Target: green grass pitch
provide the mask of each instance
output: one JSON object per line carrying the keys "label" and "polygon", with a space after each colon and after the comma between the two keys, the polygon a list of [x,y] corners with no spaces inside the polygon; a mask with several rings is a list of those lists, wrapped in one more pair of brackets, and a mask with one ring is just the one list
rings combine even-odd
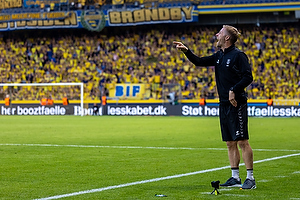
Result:
{"label": "green grass pitch", "polygon": [[[250,143],[254,152],[254,174],[257,184],[257,190],[240,190],[239,188],[219,189],[220,195],[212,195],[211,181],[226,181],[231,175],[225,142],[221,141],[218,117],[151,117],[143,116],[139,117],[131,116],[126,117],[104,116],[0,116],[1,123],[0,139],[0,199],[72,199],[135,200],[169,199],[177,200],[212,199],[300,199],[299,185],[300,173],[300,133],[299,118],[249,118]],[[240,174],[243,182],[246,176],[245,166],[241,165]],[[156,197],[155,194],[163,194],[168,197]]]}

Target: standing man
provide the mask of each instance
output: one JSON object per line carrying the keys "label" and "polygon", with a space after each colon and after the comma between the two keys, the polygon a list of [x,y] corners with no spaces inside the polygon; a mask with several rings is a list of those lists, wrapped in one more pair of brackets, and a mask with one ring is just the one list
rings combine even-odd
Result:
{"label": "standing man", "polygon": [[11,102],[10,96],[11,95],[7,94],[5,100],[5,106],[8,106],[6,107],[10,106]]}
{"label": "standing man", "polygon": [[[180,42],[174,41],[173,43],[177,49],[181,50],[192,63],[197,66],[215,66],[215,73],[220,102],[220,124],[222,135],[222,139],[226,142],[228,150],[228,155],[231,167],[232,175],[224,184],[220,184],[220,186],[229,187],[240,187],[243,189],[256,189],[256,184],[253,175],[253,152],[248,140],[249,139],[248,132],[247,98],[245,89],[253,80],[251,69],[248,58],[245,53],[235,47],[235,43],[240,35],[239,31],[234,27],[227,25],[223,25],[223,28],[216,34],[217,40],[216,46],[220,48],[220,50],[212,55],[204,57],[199,57],[193,54],[189,48]],[[239,171],[240,155],[238,145],[242,151],[242,155],[247,171],[247,177],[242,186],[241,185],[241,180],[239,176]]]}
{"label": "standing man", "polygon": [[69,105],[69,101],[67,97],[68,96],[64,96],[62,99],[63,105],[65,106]]}
{"label": "standing man", "polygon": [[40,104],[44,106],[47,105],[47,98],[45,96],[41,99]]}
{"label": "standing man", "polygon": [[54,105],[54,100],[52,99],[52,95],[49,95],[49,98],[47,100],[47,105],[52,106]]}

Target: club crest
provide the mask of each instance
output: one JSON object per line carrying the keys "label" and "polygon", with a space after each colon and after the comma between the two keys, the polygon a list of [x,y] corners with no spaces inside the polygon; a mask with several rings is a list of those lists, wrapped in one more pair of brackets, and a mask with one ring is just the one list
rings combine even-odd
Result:
{"label": "club crest", "polygon": [[227,58],[226,67],[229,67],[230,61],[232,60],[228,59]]}
{"label": "club crest", "polygon": [[99,32],[104,28],[106,23],[105,16],[103,12],[104,11],[98,10],[85,10],[87,11],[82,11],[81,15],[81,19],[80,20],[83,27],[91,31],[95,31]]}

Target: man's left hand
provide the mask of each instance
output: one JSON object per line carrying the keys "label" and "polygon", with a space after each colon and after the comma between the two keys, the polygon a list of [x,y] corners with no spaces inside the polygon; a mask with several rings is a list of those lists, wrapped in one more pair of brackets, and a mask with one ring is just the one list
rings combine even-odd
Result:
{"label": "man's left hand", "polygon": [[234,92],[230,90],[229,93],[229,100],[231,104],[235,107],[237,107],[237,101],[235,99],[235,93]]}

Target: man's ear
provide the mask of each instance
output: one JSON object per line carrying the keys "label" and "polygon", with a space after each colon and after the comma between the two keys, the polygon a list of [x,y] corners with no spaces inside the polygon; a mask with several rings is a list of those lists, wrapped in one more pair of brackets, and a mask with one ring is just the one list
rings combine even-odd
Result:
{"label": "man's ear", "polygon": [[225,36],[225,41],[226,41],[230,40],[230,36],[228,35]]}

